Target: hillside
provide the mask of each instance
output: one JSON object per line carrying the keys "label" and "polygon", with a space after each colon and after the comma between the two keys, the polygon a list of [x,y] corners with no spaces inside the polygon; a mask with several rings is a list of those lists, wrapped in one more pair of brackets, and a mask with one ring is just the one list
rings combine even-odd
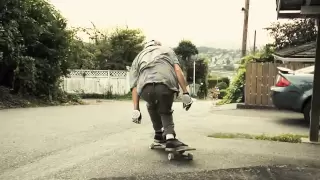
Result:
{"label": "hillside", "polygon": [[231,64],[229,65],[235,64],[240,60],[241,54],[241,50],[226,49],[214,48],[210,47],[200,46],[201,47],[197,47],[200,55],[201,54],[211,57],[211,62],[210,67],[213,67],[219,65],[224,65]]}
{"label": "hillside", "polygon": [[231,79],[233,78],[239,65],[237,64],[239,61],[241,57],[241,50],[215,48],[202,46],[201,47],[197,47],[200,55],[206,57],[210,58],[209,71],[210,76],[215,77],[227,77]]}

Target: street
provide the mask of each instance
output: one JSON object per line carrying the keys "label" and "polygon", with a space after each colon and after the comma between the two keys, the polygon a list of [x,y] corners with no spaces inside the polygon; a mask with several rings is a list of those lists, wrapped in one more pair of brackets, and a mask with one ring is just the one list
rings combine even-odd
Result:
{"label": "street", "polygon": [[145,175],[191,172],[253,166],[283,165],[287,164],[320,168],[320,146],[308,144],[298,144],[264,141],[229,139],[218,139],[206,137],[211,133],[218,132],[230,132],[260,134],[265,133],[277,135],[283,133],[308,134],[308,124],[303,122],[302,115],[288,112],[249,110],[235,110],[232,104],[222,108],[213,108],[209,101],[196,101],[188,112],[184,111],[180,102],[174,102],[174,117],[178,139],[195,148],[193,161],[168,161],[166,153],[160,150],[150,150],[148,147],[153,140],[153,130],[144,102],[140,103],[143,115],[142,124],[138,125],[131,122],[132,103],[128,101],[107,101],[91,105],[68,106],[4,110],[0,110],[0,179],[83,179],[119,177],[129,177]]}

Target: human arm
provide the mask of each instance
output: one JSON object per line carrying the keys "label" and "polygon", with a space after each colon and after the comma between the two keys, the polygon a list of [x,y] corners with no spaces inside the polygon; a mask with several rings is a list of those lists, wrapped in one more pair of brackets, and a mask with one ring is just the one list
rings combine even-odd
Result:
{"label": "human arm", "polygon": [[178,82],[180,86],[182,89],[183,93],[188,93],[187,89],[187,85],[188,85],[185,78],[184,74],[181,68],[180,63],[177,56],[176,55],[174,51],[170,49],[168,55],[169,53],[169,56],[172,61],[174,68],[174,70],[177,76]]}
{"label": "human arm", "polygon": [[185,77],[181,68],[179,64],[174,64],[174,69],[177,76],[178,82],[180,86],[182,89],[183,93],[188,93],[187,88],[187,83],[185,79]]}
{"label": "human arm", "polygon": [[183,93],[182,97],[183,107],[187,112],[190,108],[193,102],[191,97],[190,97],[189,93],[187,89],[187,85],[188,85],[185,78],[184,74],[180,66],[179,60],[178,59],[176,55],[172,49],[169,54],[170,57],[173,63],[175,73],[176,73],[178,81],[179,84],[182,89]]}
{"label": "human arm", "polygon": [[139,69],[137,63],[137,58],[135,58],[130,69],[129,75],[130,85],[130,89],[132,94],[133,108],[132,121],[137,124],[140,124],[141,122],[142,116],[140,112],[139,101],[140,98],[139,97],[137,90],[137,83],[139,75]]}
{"label": "human arm", "polygon": [[134,110],[140,110],[139,105],[139,99],[140,99],[138,95],[137,88],[137,83],[139,74],[139,70],[137,62],[137,58],[135,58],[130,69],[129,77],[130,81],[130,87],[132,95],[133,106]]}
{"label": "human arm", "polygon": [[139,99],[140,99],[137,92],[137,88],[135,86],[132,90],[132,96],[133,106],[134,110],[139,110],[140,111],[139,103]]}

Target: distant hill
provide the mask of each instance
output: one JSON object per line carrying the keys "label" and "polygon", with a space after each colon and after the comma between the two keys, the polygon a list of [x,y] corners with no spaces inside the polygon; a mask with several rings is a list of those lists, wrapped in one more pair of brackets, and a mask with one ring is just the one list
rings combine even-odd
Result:
{"label": "distant hill", "polygon": [[201,47],[197,47],[199,52],[199,53],[211,58],[211,62],[209,66],[212,67],[219,66],[223,65],[230,64],[230,65],[235,64],[240,60],[241,56],[241,50],[228,49],[212,48],[214,47],[199,46]]}

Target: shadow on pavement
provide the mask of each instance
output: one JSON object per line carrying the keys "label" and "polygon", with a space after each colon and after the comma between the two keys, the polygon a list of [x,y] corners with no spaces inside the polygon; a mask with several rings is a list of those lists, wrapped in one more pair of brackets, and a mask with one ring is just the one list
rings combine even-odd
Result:
{"label": "shadow on pavement", "polygon": [[180,173],[175,173],[155,175],[141,175],[126,177],[97,178],[90,179],[92,180],[128,180],[151,179],[155,179],[160,180],[164,179],[169,180],[203,180],[208,179],[241,180],[250,179],[255,180],[284,179],[305,180],[316,179],[320,179],[320,169],[303,167],[289,166],[284,165],[282,166],[265,166],[249,167],[232,169],[228,169],[205,171],[194,172]]}
{"label": "shadow on pavement", "polygon": [[306,121],[302,118],[282,118],[278,120],[279,125],[280,124],[292,126],[296,126],[300,127],[309,128],[309,122]]}

